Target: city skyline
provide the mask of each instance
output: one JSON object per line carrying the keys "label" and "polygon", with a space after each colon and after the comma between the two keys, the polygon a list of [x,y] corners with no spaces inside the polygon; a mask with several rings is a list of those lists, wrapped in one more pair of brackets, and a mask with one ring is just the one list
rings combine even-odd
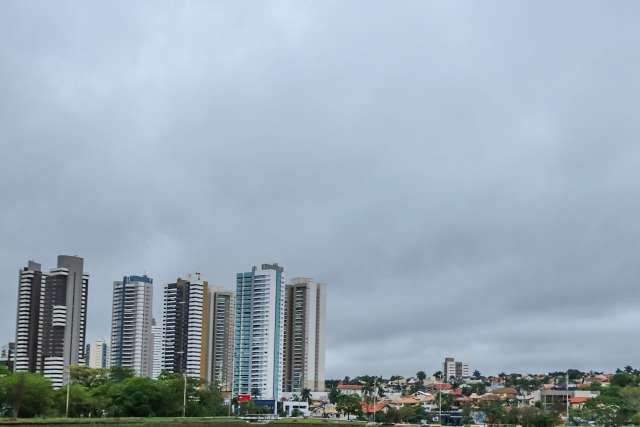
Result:
{"label": "city skyline", "polygon": [[[55,253],[80,254],[91,277],[86,342],[109,337],[112,283],[125,275],[148,272],[158,286],[199,270],[212,283],[233,291],[235,274],[256,261],[286,265],[289,277],[301,276],[328,283],[326,358],[326,377],[365,374],[406,374],[439,367],[449,354],[484,372],[579,369],[607,371],[640,361],[640,344],[634,340],[640,320],[640,263],[639,120],[640,87],[637,83],[640,3],[631,1],[499,2],[277,2],[248,6],[234,2],[76,4],[45,2],[37,6],[9,0],[0,14],[0,150],[3,160],[0,177],[0,325],[15,325],[18,271],[31,258],[47,268],[56,264]],[[0,328],[0,342],[13,341],[14,326]],[[154,285],[155,318],[159,319],[161,287]]]}

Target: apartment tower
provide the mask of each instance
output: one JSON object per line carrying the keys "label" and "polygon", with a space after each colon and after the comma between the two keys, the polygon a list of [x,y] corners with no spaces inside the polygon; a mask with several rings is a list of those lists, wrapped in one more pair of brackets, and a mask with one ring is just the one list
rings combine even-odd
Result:
{"label": "apartment tower", "polygon": [[235,332],[234,343],[233,396],[251,395],[255,398],[277,401],[282,389],[282,355],[284,308],[284,289],[285,273],[283,268],[277,264],[262,264],[259,268],[254,266],[251,271],[236,274],[236,283]]}
{"label": "apartment tower", "polygon": [[155,319],[153,319],[152,326],[152,340],[153,344],[152,369],[152,373],[151,377],[156,380],[161,374],[163,367],[163,329],[162,324],[157,324]]}
{"label": "apartment tower", "polygon": [[283,391],[300,393],[306,388],[315,391],[324,391],[325,340],[324,342],[326,310],[326,284],[318,283],[309,278],[294,278],[286,287],[284,323],[283,365],[284,369]]}
{"label": "apartment tower", "polygon": [[443,369],[444,381],[447,382],[451,381],[453,379],[461,379],[470,377],[470,369],[468,364],[461,361],[457,361],[452,357],[446,357],[443,364]]}
{"label": "apartment tower", "polygon": [[217,289],[213,289],[211,295],[211,307],[210,326],[209,328],[211,335],[209,342],[209,367],[210,376],[209,381],[214,382],[219,386],[221,391],[226,392],[231,392],[233,379],[233,354],[234,338],[235,297],[233,292]]}
{"label": "apartment tower", "polygon": [[111,365],[114,366],[131,368],[137,376],[151,377],[152,367],[153,347],[151,330],[152,322],[153,279],[145,275],[141,276],[126,276],[120,281],[114,281],[113,286],[112,323],[111,330]]}
{"label": "apartment tower", "polygon": [[184,373],[189,376],[208,380],[209,376],[208,362],[209,338],[210,293],[208,287],[208,282],[202,278],[200,273],[189,274],[186,279],[178,278],[176,282],[165,285],[164,292],[163,315],[164,350],[163,355],[163,369],[170,373]]}
{"label": "apartment tower", "polygon": [[28,261],[27,265],[19,273],[18,303],[16,327],[15,356],[14,368],[16,372],[39,372],[41,369],[41,364],[38,358],[38,350],[40,342],[39,330],[40,320],[40,312],[42,291],[45,285],[46,275],[42,273],[40,264],[33,261]]}
{"label": "apartment tower", "polygon": [[110,351],[108,342],[104,340],[98,340],[89,345],[86,346],[90,349],[87,352],[86,356],[88,360],[88,365],[90,368],[101,369],[106,369],[110,367]]}
{"label": "apartment tower", "polygon": [[41,297],[39,330],[38,334],[41,341],[38,351],[42,374],[51,381],[56,389],[66,383],[68,375],[67,366],[85,364],[85,343],[87,298],[89,275],[83,272],[83,259],[78,256],[58,256],[57,268],[50,271],[47,275]]}

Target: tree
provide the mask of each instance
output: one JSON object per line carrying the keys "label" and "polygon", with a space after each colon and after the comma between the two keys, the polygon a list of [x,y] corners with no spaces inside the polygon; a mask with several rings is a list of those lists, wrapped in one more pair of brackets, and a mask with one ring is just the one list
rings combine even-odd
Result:
{"label": "tree", "polygon": [[434,376],[436,380],[441,381],[443,377],[443,375],[442,371],[437,371],[432,375]]}
{"label": "tree", "polygon": [[53,391],[50,381],[38,374],[26,373],[21,372],[8,375],[4,377],[0,378],[0,396],[12,410],[14,417],[32,417],[45,414],[47,410],[51,407]]}
{"label": "tree", "polygon": [[[86,387],[91,388],[96,387],[103,384],[109,380],[109,375],[110,371],[106,369],[95,369],[80,365],[70,366],[70,375],[71,379],[74,384],[80,384]],[[116,376],[122,377],[124,372],[114,368],[117,373]]]}
{"label": "tree", "polygon": [[619,372],[614,375],[610,380],[610,384],[614,386],[624,387],[627,386],[637,384],[637,378],[633,374],[625,372]]}
{"label": "tree", "polygon": [[356,395],[340,395],[337,400],[336,405],[336,409],[340,412],[347,415],[348,420],[350,419],[350,415],[360,415],[362,411],[360,398]]}
{"label": "tree", "polygon": [[[86,387],[80,384],[71,384],[69,387],[69,416],[72,417],[88,416],[95,413],[95,401]],[[62,387],[54,392],[54,405],[59,415],[66,415],[67,391],[67,387]]]}
{"label": "tree", "polygon": [[340,396],[341,396],[341,392],[340,391],[337,387],[332,387],[334,388],[331,388],[328,394],[328,398],[330,402],[330,403],[335,404]]}
{"label": "tree", "polygon": [[308,388],[304,388],[302,391],[301,396],[300,396],[302,401],[306,401],[307,403],[310,401],[311,397],[311,390]]}
{"label": "tree", "polygon": [[423,371],[421,370],[416,373],[416,376],[421,386],[422,385],[423,385],[426,378],[426,373]]}
{"label": "tree", "polygon": [[480,371],[476,369],[475,371],[474,369],[473,376],[475,378],[481,378],[481,376],[482,376]]}
{"label": "tree", "polygon": [[111,381],[116,382],[120,382],[125,380],[128,378],[134,377],[135,374],[132,368],[119,366],[112,366],[109,371],[109,377]]}

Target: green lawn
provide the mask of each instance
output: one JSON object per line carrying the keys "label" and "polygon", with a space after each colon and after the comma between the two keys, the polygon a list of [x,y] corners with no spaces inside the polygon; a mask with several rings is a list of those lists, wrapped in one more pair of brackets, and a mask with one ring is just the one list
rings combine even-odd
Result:
{"label": "green lawn", "polygon": [[215,425],[217,427],[238,427],[239,423],[246,424],[243,420],[231,417],[201,418],[174,418],[170,417],[162,418],[156,418],[150,417],[148,418],[96,418],[92,419],[86,418],[42,418],[20,419],[15,420],[6,418],[0,419],[0,426],[39,426],[74,427],[86,426],[133,427],[137,426],[148,427],[171,427]]}

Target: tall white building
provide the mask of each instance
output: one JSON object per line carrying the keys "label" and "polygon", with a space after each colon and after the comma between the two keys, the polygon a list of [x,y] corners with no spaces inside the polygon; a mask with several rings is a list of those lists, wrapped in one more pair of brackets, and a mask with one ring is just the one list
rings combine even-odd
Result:
{"label": "tall white building", "polygon": [[152,373],[153,344],[151,331],[152,321],[153,281],[149,276],[125,276],[122,281],[114,281],[113,286],[113,294],[111,340],[111,365],[132,368],[136,376],[143,376],[150,377]]}
{"label": "tall white building", "polygon": [[283,268],[277,264],[262,264],[259,268],[254,266],[251,271],[236,274],[236,297],[234,351],[233,396],[248,394],[260,399],[278,400],[282,387],[282,354],[284,311],[284,293],[285,273]]}
{"label": "tall white building", "polygon": [[162,324],[157,324],[154,318],[152,326],[153,357],[152,368],[152,373],[151,377],[156,380],[161,374],[163,367],[163,328]]}
{"label": "tall white building", "polygon": [[309,278],[295,278],[286,286],[283,357],[284,373],[283,391],[300,393],[306,388],[315,391],[324,391],[325,348],[326,284],[318,283]]}
{"label": "tall white building", "polygon": [[457,379],[469,378],[471,376],[470,369],[469,365],[461,361],[457,361],[451,357],[446,357],[443,364],[443,371],[444,381],[447,382]]}
{"label": "tall white building", "polygon": [[88,365],[90,368],[101,369],[108,369],[110,366],[110,351],[108,342],[105,340],[98,340],[89,345],[90,350],[88,356]]}
{"label": "tall white building", "polygon": [[163,317],[164,344],[163,363],[163,369],[170,373],[185,373],[189,376],[205,380],[209,378],[208,364],[209,334],[210,294],[207,281],[202,278],[200,273],[189,274],[186,279],[178,278],[176,282],[165,285],[164,290]]}

